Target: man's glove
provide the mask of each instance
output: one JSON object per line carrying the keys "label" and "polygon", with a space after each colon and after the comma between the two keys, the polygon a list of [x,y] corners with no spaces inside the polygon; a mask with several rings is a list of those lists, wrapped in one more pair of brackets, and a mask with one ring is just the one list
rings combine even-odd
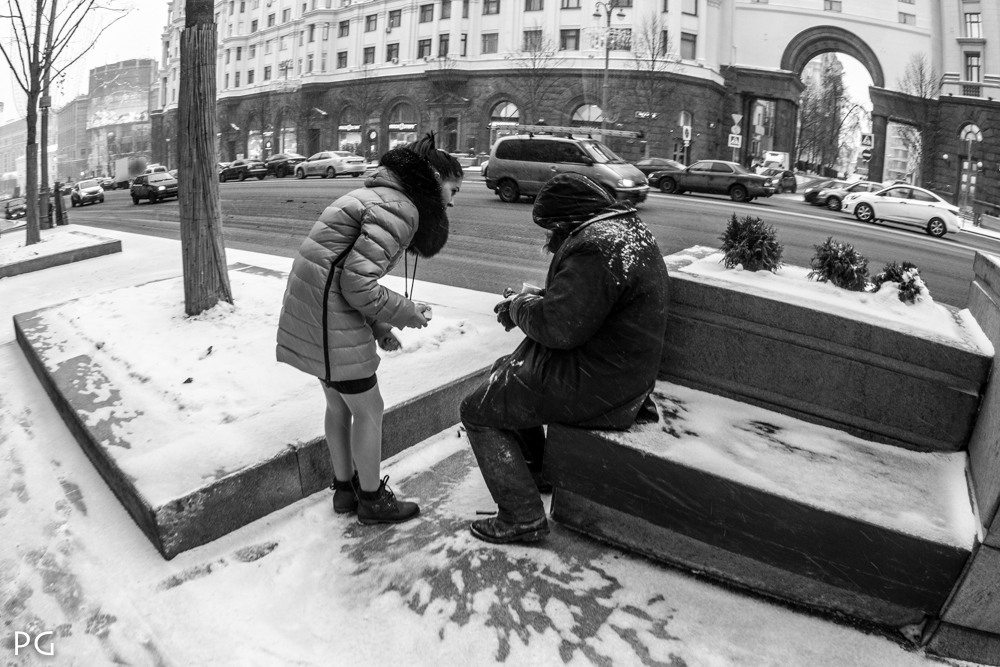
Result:
{"label": "man's glove", "polygon": [[494,311],[497,315],[497,319],[500,324],[504,326],[505,330],[508,332],[517,327],[511,316],[510,311],[512,300],[510,299],[505,299],[497,304],[494,309]]}

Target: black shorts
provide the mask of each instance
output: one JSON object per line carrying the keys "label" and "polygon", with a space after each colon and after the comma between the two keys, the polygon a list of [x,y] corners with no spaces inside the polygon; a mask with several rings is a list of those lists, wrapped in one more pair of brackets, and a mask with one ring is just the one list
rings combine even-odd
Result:
{"label": "black shorts", "polygon": [[377,376],[374,374],[367,378],[339,381],[327,381],[320,378],[320,382],[326,387],[334,390],[342,394],[357,394],[364,393],[377,385]]}

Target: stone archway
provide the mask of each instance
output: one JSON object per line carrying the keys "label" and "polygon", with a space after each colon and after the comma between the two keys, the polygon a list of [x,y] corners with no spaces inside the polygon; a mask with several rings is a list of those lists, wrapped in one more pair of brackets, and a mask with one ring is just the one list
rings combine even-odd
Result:
{"label": "stone archway", "polygon": [[880,63],[875,53],[867,43],[850,31],[833,26],[826,25],[807,29],[796,35],[787,45],[781,59],[781,69],[794,72],[800,76],[808,61],[824,53],[837,52],[852,56],[865,66],[872,78],[873,85],[880,88],[885,86],[884,74]]}

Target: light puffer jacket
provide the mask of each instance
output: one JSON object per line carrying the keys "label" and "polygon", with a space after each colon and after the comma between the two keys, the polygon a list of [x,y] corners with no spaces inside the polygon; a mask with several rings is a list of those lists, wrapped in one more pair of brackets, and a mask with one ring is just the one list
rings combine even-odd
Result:
{"label": "light puffer jacket", "polygon": [[[385,163],[396,164],[391,158],[392,152],[382,159],[382,166],[361,188],[341,197],[325,210],[301,246],[286,287],[277,336],[277,360],[322,379],[340,381],[365,378],[374,374],[380,363],[372,327],[380,323],[402,328],[414,317],[414,302],[380,285],[377,280],[389,272],[412,244],[417,253],[426,256],[437,252],[447,236],[447,222],[439,189],[428,191],[436,182],[429,164],[420,157],[417,171],[429,171],[416,174],[388,170]],[[413,155],[404,156],[405,168],[412,171]],[[331,272],[331,265],[350,247],[344,259]],[[432,243],[426,242],[430,231],[438,232]],[[428,229],[418,236],[417,231],[426,222]]]}

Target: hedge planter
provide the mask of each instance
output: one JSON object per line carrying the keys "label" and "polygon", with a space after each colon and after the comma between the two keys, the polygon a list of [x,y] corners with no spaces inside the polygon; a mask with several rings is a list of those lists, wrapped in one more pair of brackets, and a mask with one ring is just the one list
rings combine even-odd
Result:
{"label": "hedge planter", "polygon": [[[805,279],[806,268],[785,267],[779,276],[722,269],[714,249],[696,248],[665,258],[671,273],[670,318],[661,368],[661,378],[758,405],[872,440],[921,451],[958,451],[967,445],[992,361],[992,349],[969,312],[935,304],[924,304],[892,317],[880,295],[853,293]],[[912,311],[914,322],[905,318]]]}

